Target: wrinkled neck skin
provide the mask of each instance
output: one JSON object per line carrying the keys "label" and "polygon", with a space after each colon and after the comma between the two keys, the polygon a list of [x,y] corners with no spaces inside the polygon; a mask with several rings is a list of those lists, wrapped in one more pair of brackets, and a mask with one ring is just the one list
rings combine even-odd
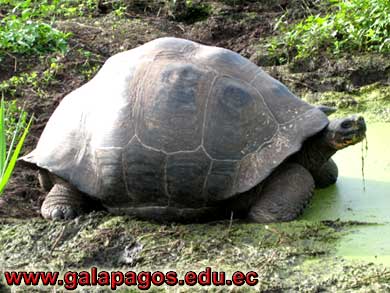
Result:
{"label": "wrinkled neck skin", "polygon": [[306,140],[303,144],[301,150],[292,157],[291,160],[300,164],[304,167],[311,172],[318,169],[331,158],[331,156],[335,154],[337,150],[327,141],[327,128],[318,134]]}

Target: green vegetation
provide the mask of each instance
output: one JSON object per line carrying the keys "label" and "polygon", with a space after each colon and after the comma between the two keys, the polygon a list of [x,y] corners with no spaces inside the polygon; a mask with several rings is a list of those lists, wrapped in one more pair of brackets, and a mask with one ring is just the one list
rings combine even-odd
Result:
{"label": "green vegetation", "polygon": [[12,97],[16,97],[20,95],[24,88],[29,88],[33,90],[40,98],[45,98],[50,95],[45,91],[45,87],[52,84],[56,82],[55,78],[57,73],[63,69],[63,65],[55,58],[51,58],[47,68],[41,72],[33,71],[26,73],[22,73],[19,75],[15,75],[7,80],[0,82],[0,91]]}
{"label": "green vegetation", "polygon": [[[226,271],[229,275],[237,270],[246,271],[255,270],[259,275],[259,284],[252,288],[245,286],[238,288],[231,287],[233,291],[246,292],[340,292],[356,290],[360,292],[385,292],[390,278],[389,271],[383,266],[337,259],[332,254],[334,247],[346,228],[355,227],[354,223],[293,221],[293,222],[266,225],[224,221],[205,224],[182,225],[178,224],[165,225],[136,220],[122,216],[114,216],[99,212],[93,212],[72,221],[49,221],[39,218],[21,220],[15,219],[0,219],[0,261],[6,269],[25,270],[26,263],[32,264],[28,270],[89,270],[93,266],[111,271],[174,270],[181,276],[188,270],[199,272],[210,266],[213,271]],[[205,287],[182,287],[184,291],[204,292]],[[155,291],[165,292],[173,289],[168,287],[152,287]],[[82,289],[108,292],[107,287],[87,288]],[[209,288],[219,293],[227,291],[228,287]],[[117,292],[130,292],[135,287],[127,287]],[[24,292],[32,292],[33,287],[26,287]]]}
{"label": "green vegetation", "polygon": [[67,39],[69,35],[54,28],[49,24],[41,20],[36,20],[35,18],[44,14],[48,15],[50,11],[45,3],[33,2],[31,0],[24,1],[0,0],[0,5],[9,8],[8,13],[0,22],[0,61],[5,55],[20,54],[39,54],[58,51],[64,53],[67,49]]}
{"label": "green vegetation", "polygon": [[386,53],[390,52],[390,6],[388,0],[329,0],[331,7],[330,12],[324,15],[319,14],[315,15],[311,15],[303,20],[293,25],[286,20],[287,13],[280,18],[276,25],[276,29],[280,30],[281,36],[274,38],[268,46],[272,55],[279,56],[282,62],[294,59],[300,59],[315,55],[322,53],[327,53],[336,55],[347,52],[360,51],[364,51]]}
{"label": "green vegetation", "polygon": [[0,5],[4,5],[8,10],[12,10],[14,14],[25,17],[26,15],[30,18],[49,19],[60,17],[61,19],[85,16],[96,16],[99,9],[109,11],[113,11],[117,16],[122,17],[129,11],[146,10],[163,13],[176,20],[192,22],[205,18],[210,14],[211,6],[203,1],[197,0],[172,0],[150,1],[122,0],[118,1],[78,0],[46,0],[42,1],[30,0],[0,0]]}
{"label": "green vegetation", "polygon": [[84,1],[76,0],[71,1],[59,0],[46,0],[42,1],[28,0],[0,0],[0,5],[7,14],[0,20],[0,62],[6,54],[14,57],[19,54],[32,54],[41,55],[46,53],[55,52],[65,53],[68,49],[67,40],[71,34],[62,32],[52,26],[57,18],[64,19],[87,16],[90,17],[97,15],[100,4],[105,10],[112,11],[118,17],[123,17],[136,6],[142,6],[144,10],[152,10],[165,15],[177,21],[181,21],[189,23],[204,19],[210,14],[211,6],[200,1],[192,0],[172,0],[156,1],[142,3],[137,1],[105,1],[98,5],[99,1],[91,0]]}
{"label": "green vegetation", "polygon": [[0,5],[6,7],[8,11],[12,11],[12,13],[20,17],[27,18],[25,17],[34,18],[47,19],[54,18],[59,16],[68,18],[82,16],[88,13],[92,12],[96,10],[98,1],[94,0],[45,0],[41,1],[33,0],[0,0]]}
{"label": "green vegetation", "polygon": [[6,106],[3,98],[2,97],[0,108],[0,195],[2,194],[11,176],[25,139],[28,133],[33,118],[32,116],[27,124],[26,118],[28,114],[22,109],[17,108],[15,103],[10,103]]}
{"label": "green vegetation", "polygon": [[59,51],[64,52],[67,48],[67,44],[66,39],[68,35],[53,28],[48,24],[40,22],[33,22],[25,20],[12,16],[4,19],[0,28],[0,58],[6,54],[36,54],[48,52]]}

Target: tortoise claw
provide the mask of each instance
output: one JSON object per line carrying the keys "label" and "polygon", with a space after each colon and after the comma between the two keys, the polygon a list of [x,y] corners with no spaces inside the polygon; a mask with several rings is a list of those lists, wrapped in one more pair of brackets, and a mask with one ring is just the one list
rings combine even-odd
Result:
{"label": "tortoise claw", "polygon": [[56,208],[51,212],[51,218],[54,220],[60,220],[64,218],[63,216],[64,216],[62,211],[60,209]]}
{"label": "tortoise claw", "polygon": [[70,220],[75,218],[79,215],[78,214],[75,210],[70,207],[56,207],[51,211],[50,215],[51,219],[56,220]]}
{"label": "tortoise claw", "polygon": [[80,215],[83,211],[83,196],[76,191],[72,189],[65,185],[55,184],[45,199],[42,205],[41,209],[41,213],[44,218],[56,220],[70,220],[75,218]]}

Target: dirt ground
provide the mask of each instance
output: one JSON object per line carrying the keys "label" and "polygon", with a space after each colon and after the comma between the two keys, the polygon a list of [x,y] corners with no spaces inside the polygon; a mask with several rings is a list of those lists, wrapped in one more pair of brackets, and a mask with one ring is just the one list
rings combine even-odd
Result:
{"label": "dirt ground", "polygon": [[[20,247],[19,252],[2,253],[0,260],[4,267],[20,269],[24,267],[55,268],[83,268],[95,263],[102,267],[118,268],[133,267],[168,267],[176,262],[184,268],[193,262],[200,267],[212,259],[223,268],[233,269],[235,260],[246,269],[255,266],[264,273],[264,283],[257,289],[263,292],[279,292],[299,290],[310,292],[320,292],[327,289],[348,290],[387,290],[390,279],[388,271],[382,274],[382,268],[369,264],[358,266],[337,264],[338,273],[350,274],[356,269],[357,282],[343,282],[341,276],[332,275],[322,278],[320,267],[317,272],[304,269],[298,259],[325,254],[329,251],[329,244],[342,230],[344,224],[324,223],[293,223],[289,225],[277,225],[268,231],[262,224],[258,238],[250,239],[244,232],[253,233],[255,225],[235,223],[218,223],[205,226],[160,226],[120,217],[112,218],[103,213],[92,214],[68,223],[48,223],[40,218],[39,209],[45,194],[40,189],[35,171],[18,164],[4,195],[0,200],[0,246],[2,252],[15,247]],[[385,56],[372,54],[355,56],[349,55],[334,59],[324,56],[298,63],[281,65],[267,55],[264,44],[274,34],[273,27],[277,18],[287,11],[294,17],[303,17],[308,10],[301,9],[304,1],[226,1],[210,2],[212,9],[208,16],[196,21],[178,21],[155,7],[140,8],[129,5],[124,15],[118,17],[110,6],[100,7],[90,15],[68,19],[59,19],[55,22],[56,28],[73,33],[69,41],[70,50],[66,55],[52,54],[43,57],[25,56],[8,56],[0,65],[0,83],[16,75],[37,71],[37,83],[26,83],[11,90],[4,96],[17,98],[21,105],[25,102],[27,111],[36,116],[24,148],[25,153],[33,150],[49,117],[63,97],[89,80],[109,56],[136,47],[158,37],[171,36],[186,38],[205,44],[225,47],[243,55],[289,86],[292,91],[313,103],[319,103],[342,107],[345,112],[356,110],[360,100],[355,97],[360,90],[374,85],[376,89],[388,89],[390,82],[390,59]],[[142,256],[133,264],[119,262],[124,247],[131,248],[138,240],[144,248]],[[220,249],[227,249],[226,255],[235,255],[228,264],[217,258]],[[326,93],[339,93],[339,99],[327,99]],[[13,239],[14,233],[26,233],[23,239]],[[321,9],[314,0],[310,8],[314,11]],[[218,237],[217,229],[223,229],[228,234]],[[284,280],[283,271],[289,272],[289,281]],[[199,249],[192,260],[190,250]],[[309,232],[314,234],[312,238],[302,238]],[[140,237],[151,237],[149,241],[139,241]],[[146,253],[153,251],[153,247],[159,247],[158,253]],[[161,243],[157,243],[159,237],[168,237]],[[361,102],[363,111],[370,107]],[[50,79],[45,78],[45,72],[50,72]],[[53,58],[58,66],[52,69]],[[302,278],[307,279],[307,286],[302,283]],[[388,115],[376,119],[389,119]],[[386,103],[390,102],[386,93]],[[27,258],[31,263],[23,263]]]}

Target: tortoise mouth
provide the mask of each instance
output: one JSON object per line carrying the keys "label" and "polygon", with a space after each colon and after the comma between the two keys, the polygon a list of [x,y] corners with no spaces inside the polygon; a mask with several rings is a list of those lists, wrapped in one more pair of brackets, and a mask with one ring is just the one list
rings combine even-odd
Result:
{"label": "tortoise mouth", "polygon": [[361,142],[366,136],[366,132],[367,128],[363,117],[359,116],[353,116],[341,119],[333,121],[332,125],[330,127],[330,132],[333,132],[333,135],[331,135],[330,141],[334,148],[338,149],[338,150],[357,143]]}
{"label": "tortoise mouth", "polygon": [[359,131],[355,131],[343,136],[342,140],[338,143],[339,147],[343,148],[348,146],[353,145],[362,141],[366,136],[365,130],[357,130]]}

